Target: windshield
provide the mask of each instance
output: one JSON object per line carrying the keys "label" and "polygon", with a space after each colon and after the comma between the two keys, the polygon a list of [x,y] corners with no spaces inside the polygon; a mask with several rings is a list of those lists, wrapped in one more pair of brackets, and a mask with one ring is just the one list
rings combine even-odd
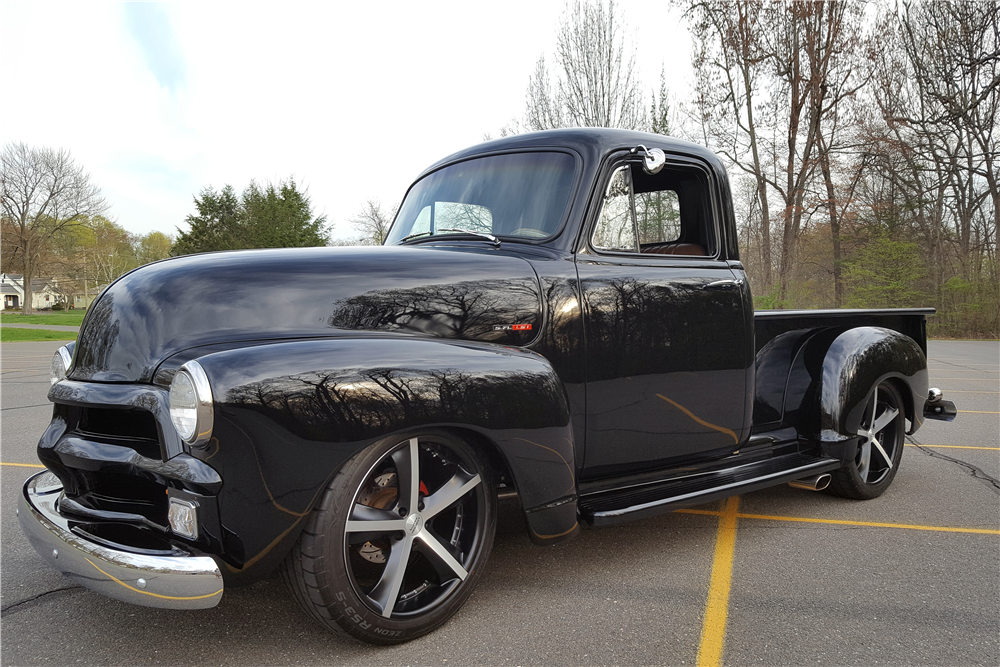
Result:
{"label": "windshield", "polygon": [[417,238],[443,234],[454,234],[459,230],[504,237],[517,237],[536,240],[549,238],[559,231],[568,209],[575,180],[575,160],[570,154],[557,152],[536,152],[497,155],[460,162],[431,173],[412,187],[402,205],[385,244],[397,243],[409,237]]}

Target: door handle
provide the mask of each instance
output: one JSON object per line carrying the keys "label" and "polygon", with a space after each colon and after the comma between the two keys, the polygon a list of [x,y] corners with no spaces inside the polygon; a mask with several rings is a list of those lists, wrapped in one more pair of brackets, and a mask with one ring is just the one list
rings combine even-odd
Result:
{"label": "door handle", "polygon": [[703,285],[703,289],[717,289],[724,290],[742,286],[744,280],[740,279],[725,279],[711,282]]}

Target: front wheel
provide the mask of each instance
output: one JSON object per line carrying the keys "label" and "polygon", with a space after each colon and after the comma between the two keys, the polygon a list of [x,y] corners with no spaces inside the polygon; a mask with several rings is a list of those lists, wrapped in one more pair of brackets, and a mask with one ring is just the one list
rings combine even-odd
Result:
{"label": "front wheel", "polygon": [[434,630],[454,614],[470,594],[486,562],[494,537],[496,522],[496,491],[483,460],[468,444],[444,433],[431,432],[378,442],[349,460],[331,483],[284,564],[283,575],[297,601],[325,627],[370,643],[389,644],[410,640]]}
{"label": "front wheel", "polygon": [[905,429],[903,403],[898,391],[890,382],[883,382],[876,387],[865,409],[858,432],[860,439],[855,458],[833,473],[830,488],[837,495],[857,499],[870,499],[880,496],[890,485],[897,471],[902,454]]}

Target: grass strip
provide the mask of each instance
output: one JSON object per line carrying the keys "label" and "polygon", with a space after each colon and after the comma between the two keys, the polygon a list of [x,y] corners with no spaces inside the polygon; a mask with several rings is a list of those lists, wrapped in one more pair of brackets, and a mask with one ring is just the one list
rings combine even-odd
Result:
{"label": "grass strip", "polygon": [[18,312],[8,312],[0,313],[0,323],[7,324],[34,324],[64,326],[80,326],[86,313],[83,309],[70,311],[38,313],[30,315],[24,315]]}
{"label": "grass strip", "polygon": [[0,329],[0,342],[4,343],[23,342],[76,340],[77,336],[76,332],[66,331],[60,331],[41,329],[30,329],[10,328],[4,327]]}

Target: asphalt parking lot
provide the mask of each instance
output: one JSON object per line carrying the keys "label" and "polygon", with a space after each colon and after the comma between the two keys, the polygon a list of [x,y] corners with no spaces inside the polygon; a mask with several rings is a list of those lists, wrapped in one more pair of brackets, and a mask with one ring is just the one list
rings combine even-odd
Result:
{"label": "asphalt parking lot", "polygon": [[136,607],[94,595],[46,567],[21,534],[14,511],[22,482],[37,466],[33,448],[52,411],[46,400],[49,358],[60,343],[12,343],[0,348],[0,532],[0,662],[4,665],[497,665],[688,665],[697,663],[734,665],[999,665],[1000,650],[1000,343],[933,340],[929,345],[931,382],[959,405],[958,419],[953,423],[929,422],[908,442],[899,473],[889,491],[879,499],[860,503],[783,486],[622,526],[588,530],[567,544],[545,549],[532,546],[515,516],[504,521],[487,569],[475,593],[455,618],[432,635],[389,649],[365,646],[328,634],[299,610],[276,577],[245,589],[228,589],[218,607],[203,611],[176,612]]}

